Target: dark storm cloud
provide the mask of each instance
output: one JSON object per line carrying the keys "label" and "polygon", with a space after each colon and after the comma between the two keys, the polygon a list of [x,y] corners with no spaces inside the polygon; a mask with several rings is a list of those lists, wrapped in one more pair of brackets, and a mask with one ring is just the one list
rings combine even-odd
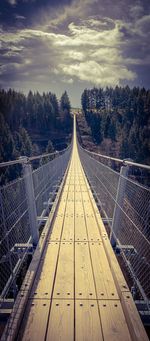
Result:
{"label": "dark storm cloud", "polygon": [[[2,25],[6,28],[9,26],[18,27],[21,25],[28,26],[32,24],[33,20],[36,15],[36,20],[38,20],[38,16],[40,16],[40,11],[45,10],[49,10],[52,8],[56,8],[60,7],[64,5],[70,5],[72,1],[73,0],[1,0],[0,15],[0,21]],[[25,22],[21,23],[22,19]]]}
{"label": "dark storm cloud", "polygon": [[150,35],[150,15],[145,15],[139,18],[136,18],[136,21],[129,23],[131,24],[123,23],[120,26],[120,32],[122,33],[123,37],[124,46],[123,49],[123,55],[125,56],[129,55],[131,59],[132,58],[137,59],[137,64],[139,59],[139,64],[147,63],[146,64],[150,62],[150,47],[149,43]]}
{"label": "dark storm cloud", "polygon": [[37,84],[42,81],[43,83],[46,79],[50,79],[50,73],[54,68],[54,59],[56,61],[59,55],[57,52],[57,56],[53,53],[41,38],[41,33],[37,31],[35,33],[31,30],[24,30],[17,33],[12,33],[7,35],[7,38],[5,33],[6,41],[2,43],[1,52],[1,80],[4,85],[8,83],[14,83],[19,80],[20,83],[28,81],[28,83],[33,79]]}

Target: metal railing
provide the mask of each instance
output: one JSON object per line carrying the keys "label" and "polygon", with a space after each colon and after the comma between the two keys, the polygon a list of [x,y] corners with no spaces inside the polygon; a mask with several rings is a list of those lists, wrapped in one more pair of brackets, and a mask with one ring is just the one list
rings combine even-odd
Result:
{"label": "metal railing", "polygon": [[[108,222],[110,229],[110,235],[111,243],[122,256],[129,271],[132,281],[132,289],[137,296],[143,298],[150,310],[149,301],[150,303],[150,188],[137,182],[133,176],[128,177],[128,174],[131,174],[131,167],[138,167],[146,169],[147,172],[150,172],[150,166],[138,164],[128,160],[121,160],[100,155],[100,161],[94,158],[98,158],[98,154],[90,152],[79,146],[79,153],[83,167],[96,198],[105,216],[105,221]],[[115,171],[112,166],[118,170],[120,171]],[[114,167],[114,162],[118,164]]]}
{"label": "metal railing", "polygon": [[[149,224],[150,220],[150,189],[136,181],[130,170],[140,168],[150,172],[149,166],[134,163],[130,160],[122,160],[90,152],[79,146],[79,152],[84,169],[88,179],[95,194],[96,199],[102,209],[111,231],[111,242],[121,254],[130,272],[132,279],[133,287],[137,289],[139,294],[149,306],[150,296],[150,228]],[[1,298],[5,298],[11,288],[15,296],[17,288],[16,285],[16,276],[22,264],[32,245],[37,245],[38,239],[40,221],[47,215],[49,206],[52,204],[56,190],[63,176],[70,158],[72,147],[71,145],[69,148],[61,152],[43,155],[33,158],[28,158],[24,157],[17,160],[1,164],[0,166],[4,167],[20,163],[22,165],[23,177],[16,180],[8,184],[0,189],[0,286],[0,294]],[[32,171],[31,162],[39,162],[39,167]]]}
{"label": "metal railing", "polygon": [[[69,161],[72,148],[72,144],[67,149],[60,152],[51,153],[29,158],[23,157],[18,160],[8,162],[0,164],[0,167],[5,167],[16,164],[21,164],[23,176],[20,178],[0,188],[0,298],[3,299],[10,293],[11,288],[11,295],[16,296],[17,287],[16,284],[16,276],[25,259],[26,255],[31,251],[32,246],[36,245],[38,241],[40,223],[43,217],[47,215],[49,211],[49,207],[52,203]],[[39,160],[39,167],[32,171],[32,163]]]}

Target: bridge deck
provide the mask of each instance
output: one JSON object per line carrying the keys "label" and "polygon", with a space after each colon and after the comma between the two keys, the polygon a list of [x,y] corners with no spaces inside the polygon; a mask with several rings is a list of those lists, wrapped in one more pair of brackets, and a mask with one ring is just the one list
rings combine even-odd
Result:
{"label": "bridge deck", "polygon": [[61,196],[57,213],[53,225],[51,233],[46,241],[46,245],[33,283],[23,316],[17,340],[31,340],[33,341],[48,340],[56,341],[61,340],[67,341],[76,340],[81,341],[112,340],[110,341],[147,340],[146,336],[142,325],[123,276],[118,265],[112,250],[100,217],[78,155],[76,140],[76,134],[74,134],[74,144],[72,156],[67,176]]}

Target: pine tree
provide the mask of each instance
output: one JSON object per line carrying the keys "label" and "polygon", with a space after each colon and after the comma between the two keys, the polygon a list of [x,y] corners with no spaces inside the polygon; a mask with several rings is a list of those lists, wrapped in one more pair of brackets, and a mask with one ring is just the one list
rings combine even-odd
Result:
{"label": "pine tree", "polygon": [[62,95],[60,101],[60,109],[62,124],[66,132],[70,131],[72,125],[71,108],[70,102],[67,92],[65,91]]}

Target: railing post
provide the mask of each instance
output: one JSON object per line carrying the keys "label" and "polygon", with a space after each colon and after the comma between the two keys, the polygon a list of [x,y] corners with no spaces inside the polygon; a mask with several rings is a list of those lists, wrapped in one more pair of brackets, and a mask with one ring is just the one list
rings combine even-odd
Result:
{"label": "railing post", "polygon": [[38,244],[39,236],[38,226],[37,215],[35,199],[33,182],[32,173],[32,167],[30,162],[27,157],[21,157],[21,158],[23,161],[23,172],[25,184],[26,193],[28,206],[29,218],[30,226],[32,241],[33,245],[36,246]]}
{"label": "railing post", "polygon": [[129,167],[129,166],[124,163],[120,170],[120,174],[117,191],[115,207],[114,206],[114,211],[113,215],[111,232],[110,237],[110,241],[112,246],[115,247],[116,243],[116,239],[115,237],[119,228],[119,224],[121,215],[121,211],[120,207],[124,206],[123,205],[124,196],[126,187],[126,183],[128,175]]}

